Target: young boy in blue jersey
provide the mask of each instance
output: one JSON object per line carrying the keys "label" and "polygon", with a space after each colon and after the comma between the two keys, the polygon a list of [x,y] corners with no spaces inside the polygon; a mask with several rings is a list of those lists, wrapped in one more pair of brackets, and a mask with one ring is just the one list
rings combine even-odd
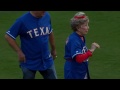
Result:
{"label": "young boy in blue jersey", "polygon": [[96,48],[100,48],[99,44],[95,43],[96,42],[92,43],[92,44],[90,49],[87,48],[86,43],[85,36],[88,32],[89,28],[89,19],[84,12],[79,12],[75,14],[71,20],[70,25],[71,23],[71,27],[73,31],[73,33],[69,35],[69,36],[66,41],[65,48],[65,52],[64,59],[65,57],[64,73],[64,78],[67,79],[90,79],[88,67],[88,58],[92,56],[93,53]]}
{"label": "young boy in blue jersey", "polygon": [[[57,79],[56,71],[55,68],[54,64],[54,60],[56,57],[56,51],[54,37],[53,31],[51,23],[51,19],[49,13],[46,11],[29,11],[17,19],[15,22],[9,29],[6,33],[5,38],[9,44],[16,52],[17,53],[20,65],[21,70],[22,68],[23,75],[23,79],[35,79],[35,75],[37,71],[39,71],[41,75],[42,75],[44,79]],[[16,39],[19,35],[21,43],[20,48],[16,41]],[[51,46],[51,52],[49,49],[49,42]]]}

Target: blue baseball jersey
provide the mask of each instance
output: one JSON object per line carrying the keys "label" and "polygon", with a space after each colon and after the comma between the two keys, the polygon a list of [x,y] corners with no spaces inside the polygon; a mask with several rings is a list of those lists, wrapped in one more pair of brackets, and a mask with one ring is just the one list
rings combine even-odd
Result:
{"label": "blue baseball jersey", "polygon": [[87,76],[88,72],[88,59],[81,63],[76,62],[75,57],[76,55],[81,54],[82,54],[88,51],[87,46],[86,48],[85,37],[84,38],[84,43],[82,40],[80,36],[75,32],[74,32],[67,38],[65,48],[65,55],[64,57],[66,61],[65,60],[64,71],[64,75],[65,79],[83,79]]}
{"label": "blue baseball jersey", "polygon": [[21,41],[21,45],[20,46],[22,50],[25,55],[26,59],[26,60],[25,64],[24,62],[20,63],[21,66],[22,64],[22,66],[32,70],[45,70],[50,67],[53,63],[53,59],[49,50],[49,35],[52,31],[51,20],[50,16],[48,12],[45,12],[44,16],[40,18],[36,18],[31,15],[29,11],[16,20],[15,22],[6,33],[7,34],[14,39],[16,39],[18,35]]}

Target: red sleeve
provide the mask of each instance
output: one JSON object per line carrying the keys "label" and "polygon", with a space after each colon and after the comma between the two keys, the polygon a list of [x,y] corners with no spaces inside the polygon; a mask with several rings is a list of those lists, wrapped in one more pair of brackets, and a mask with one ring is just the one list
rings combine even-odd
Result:
{"label": "red sleeve", "polygon": [[91,56],[92,56],[92,51],[91,53],[89,49],[86,53],[82,54],[80,54],[76,55],[75,60],[76,58],[76,62],[81,63],[85,60]]}

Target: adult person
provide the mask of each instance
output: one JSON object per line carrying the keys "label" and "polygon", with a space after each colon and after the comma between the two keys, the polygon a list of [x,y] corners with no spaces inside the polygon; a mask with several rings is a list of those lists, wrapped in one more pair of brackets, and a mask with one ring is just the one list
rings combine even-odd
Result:
{"label": "adult person", "polygon": [[[36,72],[39,71],[41,75],[42,75],[44,79],[57,79],[57,76],[54,63],[54,59],[55,59],[57,54],[56,51],[54,36],[52,27],[51,23],[51,19],[50,14],[46,11],[29,11],[27,12],[18,18],[17,19],[13,25],[6,31],[5,38],[9,45],[14,49],[18,56],[19,64],[20,62],[20,67],[23,73],[23,79],[35,79]],[[20,45],[16,42],[16,38],[19,36],[20,37],[20,41],[21,45]],[[51,48],[51,52],[50,50],[49,45],[50,43]]]}
{"label": "adult person", "polygon": [[66,41],[65,48],[65,53],[64,57],[65,61],[64,70],[64,78],[67,79],[90,79],[88,65],[88,61],[89,57],[91,57],[96,48],[100,48],[99,44],[94,42],[94,44],[93,42],[90,49],[87,48],[86,43],[85,36],[88,32],[89,28],[89,19],[87,15],[83,12],[77,12],[73,17],[71,20],[70,24],[73,31],[69,36]]}

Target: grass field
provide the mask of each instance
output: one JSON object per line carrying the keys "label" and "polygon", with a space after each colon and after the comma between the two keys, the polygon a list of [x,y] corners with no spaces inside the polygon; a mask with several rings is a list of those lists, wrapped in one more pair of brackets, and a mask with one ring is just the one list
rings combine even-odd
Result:
{"label": "grass field", "polygon": [[[89,25],[90,27],[89,32],[86,36],[86,41],[88,48],[89,48],[92,42],[96,42],[100,44],[101,48],[95,51],[92,57],[90,57],[89,62],[89,67],[92,80],[93,79],[120,79],[120,11],[85,11],[85,12],[89,17],[90,21]],[[18,17],[27,11],[0,11],[0,72],[0,79],[21,79],[22,77],[22,73],[20,67],[19,69],[19,64],[18,62],[16,53],[12,50],[5,40],[4,37],[5,33]],[[78,11],[49,11],[51,15],[53,29],[54,29],[55,40],[56,42],[57,56],[58,56],[55,61],[56,71],[57,69],[57,74],[59,79],[63,79],[64,77],[63,78],[64,72],[63,74],[64,62],[64,47],[65,41],[67,37],[72,31],[69,24],[70,18]],[[42,79],[41,75],[38,72],[36,75],[36,79]],[[17,40],[19,44],[19,40],[17,38]]]}

